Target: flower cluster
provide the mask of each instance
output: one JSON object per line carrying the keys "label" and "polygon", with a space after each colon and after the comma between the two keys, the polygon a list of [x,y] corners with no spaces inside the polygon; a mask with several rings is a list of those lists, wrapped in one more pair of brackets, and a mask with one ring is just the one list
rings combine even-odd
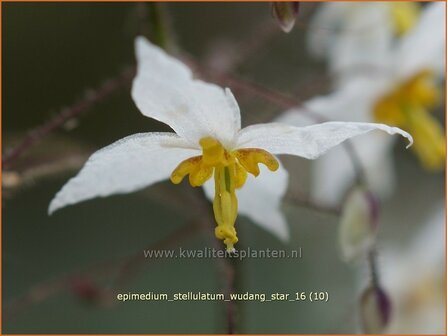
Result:
{"label": "flower cluster", "polygon": [[[324,4],[312,23],[309,33],[309,48],[315,54],[327,58],[330,70],[336,79],[333,92],[325,96],[316,97],[306,102],[304,109],[296,108],[285,112],[278,121],[300,126],[308,125],[313,122],[306,115],[306,111],[310,110],[329,120],[368,122],[379,122],[402,128],[413,135],[415,142],[413,149],[423,166],[431,171],[444,169],[445,153],[445,137],[443,128],[437,119],[430,113],[441,101],[442,84],[444,77],[445,43],[445,4],[441,2],[428,4],[420,11],[419,4],[405,2],[396,4],[391,2],[335,3]],[[372,133],[354,141],[353,145],[364,167],[369,187],[380,196],[389,195],[393,189],[394,175],[391,149],[394,142],[392,138]],[[313,197],[329,204],[338,204],[355,177],[352,166],[342,150],[336,149],[316,162],[313,172]]]}

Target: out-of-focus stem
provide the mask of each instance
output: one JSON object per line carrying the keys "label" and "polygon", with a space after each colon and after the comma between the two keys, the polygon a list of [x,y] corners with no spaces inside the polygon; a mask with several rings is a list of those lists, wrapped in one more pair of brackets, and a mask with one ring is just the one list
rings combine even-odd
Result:
{"label": "out-of-focus stem", "polygon": [[359,156],[358,153],[353,145],[352,141],[348,140],[342,143],[351,161],[355,173],[355,177],[357,184],[364,185],[366,184],[366,174],[363,165]]}
{"label": "out-of-focus stem", "polygon": [[374,247],[368,252],[368,266],[370,273],[371,280],[371,284],[375,287],[380,287],[379,275],[378,273],[376,251]]}
{"label": "out-of-focus stem", "polygon": [[172,51],[174,44],[174,40],[172,36],[170,28],[169,23],[168,13],[166,7],[166,3],[158,2],[150,2],[146,4],[149,8],[149,22],[151,29],[153,42],[165,50]]}
{"label": "out-of-focus stem", "polygon": [[336,207],[325,206],[325,205],[317,203],[318,202],[314,201],[308,197],[300,195],[292,194],[288,194],[284,197],[283,201],[287,203],[288,202],[289,202],[296,205],[297,204],[306,208],[309,209],[323,213],[330,214],[330,215],[339,216],[340,214],[340,209]]}
{"label": "out-of-focus stem", "polygon": [[130,84],[135,74],[135,67],[130,67],[125,70],[116,78],[107,81],[95,90],[89,90],[82,99],[70,106],[62,109],[57,115],[27,133],[25,137],[15,146],[7,151],[2,160],[2,168],[7,169],[11,166],[13,162],[21,156],[25,152],[32,147],[41,142],[41,140],[54,130],[63,126],[66,122],[88,110],[97,103],[107,98],[118,90]]}
{"label": "out-of-focus stem", "polygon": [[[109,277],[118,270],[118,275],[112,288],[100,288],[102,292],[98,294],[110,294],[128,284],[140,267],[150,260],[144,258],[141,248],[137,252],[122,258],[94,264],[80,270],[72,272],[66,275],[62,275],[31,287],[26,293],[8,302],[3,306],[6,319],[11,319],[25,309],[37,303],[41,302],[58,293],[64,290],[70,289],[74,279],[90,279],[103,276]],[[194,221],[178,229],[165,238],[150,246],[148,249],[155,250],[166,249],[176,245],[180,242],[186,240],[196,233],[200,227],[196,221]]]}

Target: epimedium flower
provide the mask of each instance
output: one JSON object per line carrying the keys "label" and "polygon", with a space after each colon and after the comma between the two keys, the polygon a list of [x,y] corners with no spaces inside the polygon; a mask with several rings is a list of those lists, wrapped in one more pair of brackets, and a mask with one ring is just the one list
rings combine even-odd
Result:
{"label": "epimedium flower", "polygon": [[[349,62],[343,58],[344,67],[336,67],[340,72],[334,75],[337,80],[332,93],[312,99],[304,104],[304,109],[298,108],[285,112],[278,121],[300,126],[312,124],[311,120],[305,116],[307,109],[329,120],[368,122],[380,122],[402,128],[413,135],[415,142],[413,149],[422,166],[430,171],[444,170],[445,150],[445,137],[443,128],[437,120],[430,112],[441,103],[441,89],[444,73],[445,47],[445,3],[433,3],[425,6],[414,25],[407,24],[409,30],[398,35],[389,30],[384,34],[382,25],[369,27],[383,32],[377,35],[368,30],[365,36],[356,30],[344,29],[341,37],[335,39],[334,43],[341,40],[342,47],[327,46],[328,58],[333,59],[329,63],[337,64],[337,59],[346,53],[339,50],[350,50]],[[353,140],[353,145],[364,168],[369,186],[374,193],[382,197],[389,195],[393,189],[394,173],[391,151],[395,140],[375,133]],[[329,204],[337,204],[354,179],[355,173],[347,154],[340,147],[316,161],[313,173],[312,189],[313,197]],[[384,3],[369,4],[357,3],[355,8],[356,13],[367,20],[369,6],[378,6],[389,20],[390,16],[382,10],[388,5]],[[334,7],[339,3],[330,3]],[[361,70],[362,63],[366,69]],[[373,40],[370,36],[378,37]]]}
{"label": "epimedium flower", "polygon": [[403,36],[413,28],[419,18],[420,4],[408,1],[396,2],[389,1],[383,2],[365,2],[330,2],[321,4],[310,23],[308,36],[308,47],[311,54],[317,58],[327,59],[330,72],[336,74],[337,81],[341,82],[344,77],[359,68],[373,68],[386,66],[391,46],[396,38]]}
{"label": "epimedium flower", "polygon": [[133,192],[169,178],[174,184],[178,184],[187,176],[192,187],[204,186],[206,193],[213,201],[213,209],[216,222],[215,236],[223,241],[230,252],[238,240],[235,224],[238,212],[248,216],[265,229],[283,239],[288,237],[287,225],[279,210],[281,198],[286,191],[288,175],[274,154],[286,154],[314,159],[345,140],[349,138],[375,130],[380,130],[390,134],[400,134],[412,142],[411,136],[398,128],[373,123],[331,122],[305,127],[298,127],[277,123],[257,124],[241,129],[240,108],[230,90],[194,78],[190,69],[185,65],[145,39],[140,37],[136,39],[137,74],[133,82],[132,96],[137,106],[144,115],[169,125],[175,133],[150,132],[128,136],[98,151],[91,156],[78,174],[67,182],[50,203],[49,213],[66,206],[97,197],[105,197],[113,194]]}

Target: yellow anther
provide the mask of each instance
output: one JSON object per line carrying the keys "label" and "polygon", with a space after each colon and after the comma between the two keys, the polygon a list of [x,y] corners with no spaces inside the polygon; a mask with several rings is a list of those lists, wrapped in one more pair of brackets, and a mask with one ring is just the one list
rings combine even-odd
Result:
{"label": "yellow anther", "polygon": [[445,137],[443,129],[437,121],[429,114],[428,109],[434,107],[440,100],[441,93],[434,81],[430,72],[426,71],[422,71],[398,87],[389,94],[385,96],[377,102],[374,108],[374,116],[376,121],[403,128],[413,136],[414,140],[414,144],[413,149],[426,169],[433,170],[444,168],[445,153]]}
{"label": "yellow anther", "polygon": [[180,163],[171,174],[171,181],[175,184],[180,183],[186,175],[189,175],[189,182],[194,187],[203,185],[214,173],[215,189],[215,194],[213,204],[214,215],[217,225],[215,229],[215,236],[223,241],[228,251],[234,251],[234,244],[238,243],[237,233],[235,227],[238,209],[238,203],[236,195],[236,190],[242,187],[246,181],[248,172],[256,176],[259,174],[259,169],[258,164],[262,163],[268,167],[271,171],[277,170],[279,166],[278,162],[271,154],[264,150],[258,149],[241,149],[234,151],[227,151],[218,140],[211,137],[205,137],[198,142],[202,148],[203,155],[190,158]]}
{"label": "yellow anther", "polygon": [[255,176],[255,177],[259,175],[260,171],[258,165],[260,163],[264,164],[270,171],[275,171],[279,168],[279,164],[275,157],[268,152],[261,149],[254,148],[252,149],[241,149],[234,152],[239,162],[245,170]]}
{"label": "yellow anther", "polygon": [[406,33],[415,26],[420,14],[420,6],[419,4],[407,1],[400,1],[398,2],[393,2],[389,3],[392,20],[394,28],[396,35],[402,35]]}

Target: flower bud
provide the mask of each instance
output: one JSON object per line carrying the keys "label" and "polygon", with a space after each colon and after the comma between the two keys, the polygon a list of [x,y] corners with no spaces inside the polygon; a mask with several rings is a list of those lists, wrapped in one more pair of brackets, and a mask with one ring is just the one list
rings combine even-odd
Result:
{"label": "flower bud", "polygon": [[387,294],[380,288],[376,286],[371,286],[365,290],[360,299],[360,310],[362,326],[364,333],[380,334],[384,332],[390,320],[391,312],[391,302]]}
{"label": "flower bud", "polygon": [[299,2],[272,2],[272,14],[279,24],[282,30],[287,33],[291,31],[294,26],[296,18],[299,12]]}
{"label": "flower bud", "polygon": [[338,235],[339,235],[339,241],[342,257],[347,261],[352,261],[358,257],[364,255],[373,245],[376,239],[378,210],[378,202],[372,193],[361,187],[355,187],[349,192],[342,209]]}

